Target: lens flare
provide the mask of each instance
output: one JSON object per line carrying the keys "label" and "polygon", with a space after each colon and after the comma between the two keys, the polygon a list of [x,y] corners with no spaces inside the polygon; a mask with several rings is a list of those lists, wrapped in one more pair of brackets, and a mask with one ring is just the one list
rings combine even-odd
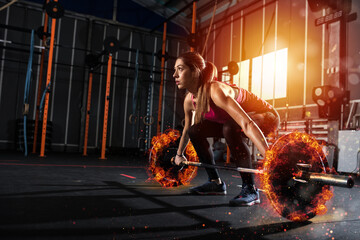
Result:
{"label": "lens flare", "polygon": [[[164,187],[175,187],[181,185],[186,185],[190,184],[191,180],[196,176],[197,171],[197,167],[193,166],[189,166],[185,167],[180,170],[178,166],[171,166],[170,159],[176,155],[176,150],[175,146],[177,141],[181,135],[179,131],[172,129],[167,129],[163,134],[153,137],[151,143],[151,147],[149,151],[149,162],[148,173],[150,177],[159,183]],[[185,155],[189,161],[193,161],[197,162],[199,161],[195,150],[190,141],[185,150]]]}
{"label": "lens flare", "polygon": [[292,221],[299,222],[307,221],[317,215],[325,214],[327,210],[325,203],[332,198],[333,194],[328,185],[324,185],[308,182],[300,182],[296,180],[300,171],[298,163],[310,164],[312,166],[307,170],[310,172],[324,173],[329,172],[327,161],[322,149],[321,145],[317,142],[315,138],[307,134],[297,131],[283,136],[278,139],[266,153],[266,160],[264,164],[264,174],[260,176],[262,187],[266,193],[272,205],[279,214]]}

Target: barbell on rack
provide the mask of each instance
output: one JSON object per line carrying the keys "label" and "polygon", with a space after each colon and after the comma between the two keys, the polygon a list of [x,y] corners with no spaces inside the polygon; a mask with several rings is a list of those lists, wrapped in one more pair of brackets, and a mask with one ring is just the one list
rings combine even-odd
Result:
{"label": "barbell on rack", "polygon": [[167,187],[189,184],[196,174],[197,167],[213,168],[243,172],[253,173],[260,177],[261,183],[261,187],[264,191],[271,204],[280,215],[292,221],[302,222],[322,214],[326,212],[326,202],[332,198],[333,192],[330,186],[337,186],[351,188],[354,186],[354,179],[350,176],[331,174],[326,157],[321,146],[314,137],[302,132],[295,132],[284,135],[277,139],[266,153],[265,161],[262,168],[256,169],[215,165],[200,163],[191,144],[185,149],[185,154],[188,160],[183,162],[181,166],[174,166],[171,160],[176,153],[176,143],[180,135],[179,131],[170,131],[153,139],[149,157],[149,173],[152,174],[154,179],[164,186]]}

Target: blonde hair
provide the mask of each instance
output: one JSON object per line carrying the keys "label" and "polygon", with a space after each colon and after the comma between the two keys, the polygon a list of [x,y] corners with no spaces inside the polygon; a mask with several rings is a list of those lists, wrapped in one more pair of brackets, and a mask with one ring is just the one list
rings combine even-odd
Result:
{"label": "blonde hair", "polygon": [[196,52],[186,52],[182,54],[177,58],[182,59],[185,65],[189,67],[191,71],[197,71],[199,74],[199,80],[197,88],[198,88],[196,98],[197,96],[197,101],[195,111],[195,123],[201,122],[205,113],[209,112],[210,108],[209,106],[210,94],[210,86],[211,82],[217,78],[217,69],[215,65],[210,62],[206,62],[200,54]]}

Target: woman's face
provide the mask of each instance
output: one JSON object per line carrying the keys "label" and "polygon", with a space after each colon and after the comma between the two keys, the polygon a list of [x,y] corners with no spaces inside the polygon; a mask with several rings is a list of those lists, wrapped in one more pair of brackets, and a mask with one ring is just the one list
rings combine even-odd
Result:
{"label": "woman's face", "polygon": [[192,89],[197,86],[198,77],[195,72],[191,71],[191,69],[186,65],[185,64],[181,58],[177,58],[174,68],[175,72],[174,72],[173,76],[175,79],[176,84],[178,87],[178,89],[188,89],[188,90]]}

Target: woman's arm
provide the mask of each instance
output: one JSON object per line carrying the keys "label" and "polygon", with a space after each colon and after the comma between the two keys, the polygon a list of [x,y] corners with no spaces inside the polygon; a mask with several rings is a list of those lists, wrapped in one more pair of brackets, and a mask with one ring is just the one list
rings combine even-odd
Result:
{"label": "woman's arm", "polygon": [[183,131],[180,140],[178,148],[176,157],[175,158],[175,164],[178,165],[183,161],[187,159],[184,156],[184,152],[187,145],[189,141],[188,131],[192,123],[192,113],[194,109],[193,104],[191,98],[191,94],[188,94],[185,98],[184,103],[185,123]]}
{"label": "woman's arm", "polygon": [[226,111],[236,122],[240,126],[244,132],[250,139],[258,149],[265,158],[265,154],[268,147],[268,144],[265,137],[260,129],[252,119],[248,115],[242,108],[238,102],[234,98],[234,93],[229,90],[228,86],[225,86],[220,83],[212,83],[210,90],[211,94],[211,98],[216,105]]}

